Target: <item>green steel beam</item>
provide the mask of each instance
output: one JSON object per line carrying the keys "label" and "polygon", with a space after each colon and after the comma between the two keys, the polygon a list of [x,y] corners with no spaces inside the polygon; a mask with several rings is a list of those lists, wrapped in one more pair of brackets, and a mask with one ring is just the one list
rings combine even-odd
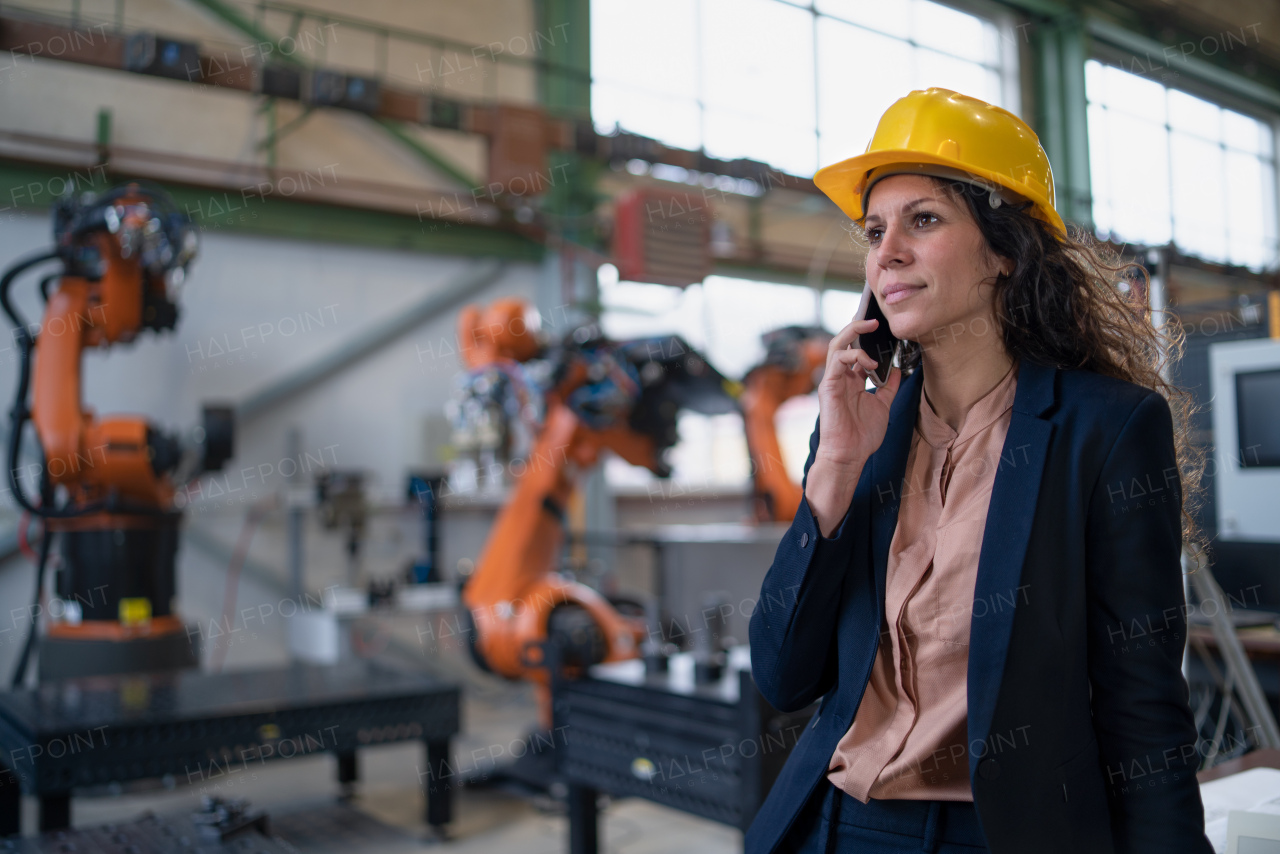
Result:
{"label": "green steel beam", "polygon": [[415,153],[422,160],[432,168],[467,188],[474,188],[480,186],[482,182],[462,171],[428,145],[410,135],[400,123],[380,117],[377,122],[388,134]]}
{"label": "green steel beam", "polygon": [[278,118],[277,99],[273,97],[267,97],[259,108],[259,114],[265,114],[267,126],[266,167],[271,172],[277,169],[278,151],[274,142],[277,137],[277,130],[279,125]]}
{"label": "green steel beam", "polygon": [[591,101],[590,0],[536,0],[539,32],[563,34],[563,38],[554,38],[545,46],[544,59],[548,62],[540,71],[539,101],[553,114],[570,118],[583,119],[589,118]]}
{"label": "green steel beam", "polygon": [[1064,20],[1060,30],[1062,69],[1061,77],[1062,101],[1065,117],[1065,158],[1067,173],[1062,184],[1067,218],[1092,229],[1092,192],[1088,132],[1085,63],[1089,56],[1088,36],[1081,19],[1073,17]]}
{"label": "green steel beam", "polygon": [[[477,182],[453,166],[449,161],[426,144],[410,136],[395,123],[384,119],[370,119],[389,136],[411,151],[431,168],[444,174],[467,188],[478,186]],[[269,32],[245,16],[224,0],[190,0],[209,11],[229,25],[255,41],[276,45],[279,40]],[[262,145],[268,148],[270,161],[274,164],[275,155],[274,146],[276,139],[284,132],[284,128],[271,133]],[[305,68],[306,64],[296,57],[276,51],[292,64]],[[305,120],[311,111],[309,107],[297,121]],[[301,19],[294,17],[295,29]]]}
{"label": "green steel beam", "polygon": [[[540,261],[545,251],[540,244],[518,234],[498,229],[421,219],[410,215],[355,209],[344,206],[267,198],[234,190],[214,190],[154,181],[171,193],[179,205],[205,233],[237,233],[453,255],[489,257],[517,261]],[[55,198],[67,192],[98,191],[134,177],[112,174],[100,166],[69,170],[0,160],[0,218],[47,212]]]}
{"label": "green steel beam", "polygon": [[[1184,87],[1193,82],[1269,110],[1280,110],[1280,73],[1258,66],[1253,80],[1225,66],[1219,41],[1200,51],[1200,41],[1173,20],[1162,22],[1173,44],[1164,44],[1138,32],[1152,32],[1157,22],[1132,9],[1104,0],[1091,0],[1078,5],[1078,10],[1042,18],[1034,17],[1030,31],[1034,105],[1033,121],[1053,165],[1057,187],[1057,208],[1064,218],[1086,227],[1093,225],[1084,63],[1096,55],[1142,75],[1168,68],[1184,76]],[[1000,0],[1004,5],[1034,14],[1040,13],[1041,0]]]}
{"label": "green steel beam", "polygon": [[[1173,70],[1215,89],[1272,110],[1280,109],[1280,64],[1258,49],[1257,24],[1245,25],[1241,30],[1254,29],[1252,45],[1246,32],[1236,39],[1247,43],[1239,47],[1227,39],[1227,31],[1207,33],[1192,19],[1182,15],[1172,6],[1167,10],[1137,7],[1122,0],[995,0],[999,5],[1028,17],[1035,24],[1075,15],[1084,19],[1086,32],[1096,43],[1127,54],[1123,64],[1139,73],[1147,73],[1156,68]],[[1158,33],[1160,41],[1150,35]]]}
{"label": "green steel beam", "polygon": [[1088,37],[1082,19],[1076,15],[1065,15],[1050,20],[1037,22],[1031,32],[1035,92],[1034,105],[1034,123],[1053,167],[1058,211],[1066,219],[1087,228],[1092,228],[1092,204],[1087,126],[1087,104],[1085,96],[1084,63],[1089,55]]}
{"label": "green steel beam", "polygon": [[98,153],[98,160],[100,164],[104,164],[108,161],[112,135],[113,113],[109,108],[99,108],[97,115],[96,142]]}
{"label": "green steel beam", "polygon": [[[1129,29],[1099,18],[1091,18],[1087,23],[1088,34],[1096,41],[1129,55],[1127,60],[1120,63],[1128,71],[1144,74],[1166,69],[1182,73],[1212,87],[1237,96],[1269,110],[1280,110],[1280,76],[1273,76],[1265,82],[1251,79],[1202,58],[1225,52],[1221,47],[1225,37],[1222,33],[1203,36],[1198,40],[1188,34],[1185,40],[1175,39],[1176,44],[1163,44]],[[1206,41],[1210,42],[1214,54],[1209,53]],[[1189,43],[1192,49],[1187,52],[1183,50]]]}
{"label": "green steel beam", "polygon": [[110,146],[112,134],[112,110],[105,108],[100,108],[97,114],[97,119],[96,142],[98,146],[104,148]]}
{"label": "green steel beam", "polygon": [[[1168,69],[1183,75],[1183,85],[1191,87],[1193,83],[1272,111],[1280,110],[1280,68],[1254,50],[1243,48],[1234,55],[1223,49],[1221,33],[1209,44],[1201,44],[1209,37],[1173,12],[1159,15],[1112,0],[995,0],[1001,5],[1030,18],[1031,50],[1026,55],[1032,63],[1034,109],[1032,119],[1053,165],[1057,187],[1057,207],[1064,218],[1085,226],[1093,224],[1084,71],[1084,62],[1095,56],[1141,74]],[[1241,58],[1246,52],[1252,69],[1247,77],[1240,71]],[[1160,33],[1166,44],[1142,33]]]}
{"label": "green steel beam", "polygon": [[[534,0],[538,31],[563,34],[544,46],[544,57],[548,64],[539,71],[539,96],[542,106],[552,115],[581,120],[589,119],[591,101],[590,78],[590,0]],[[550,230],[572,242],[599,249],[601,243],[599,235],[595,233],[595,211],[602,199],[596,187],[603,164],[588,160],[572,152],[550,152],[548,156],[552,174],[563,173],[568,180],[559,182],[547,193],[542,206]]]}
{"label": "green steel beam", "polygon": [[[231,27],[261,44],[269,44],[278,47],[278,39],[242,13],[233,5],[223,0],[189,0],[203,8]],[[301,60],[295,56],[278,50],[273,53],[282,61],[300,67],[304,66]]]}
{"label": "green steel beam", "polygon": [[311,116],[315,108],[309,105],[303,108],[302,113],[283,125],[278,127],[278,118],[275,108],[276,99],[271,96],[265,109],[268,115],[268,132],[265,138],[256,145],[257,150],[266,150],[268,154],[268,167],[274,169],[278,142],[285,136],[301,127]]}
{"label": "green steel beam", "polygon": [[[337,24],[343,27],[415,44],[423,45],[443,51],[451,51],[462,57],[484,55],[493,63],[537,69],[548,69],[563,75],[580,77],[589,85],[589,71],[584,75],[579,69],[557,65],[545,55],[503,51],[487,51],[488,45],[478,45],[426,32],[399,27],[391,28],[382,22],[270,0],[258,0],[259,9],[293,15],[293,36],[297,33],[302,20],[309,18]],[[532,40],[530,47],[536,50],[545,42],[560,40],[562,31],[542,29]]]}

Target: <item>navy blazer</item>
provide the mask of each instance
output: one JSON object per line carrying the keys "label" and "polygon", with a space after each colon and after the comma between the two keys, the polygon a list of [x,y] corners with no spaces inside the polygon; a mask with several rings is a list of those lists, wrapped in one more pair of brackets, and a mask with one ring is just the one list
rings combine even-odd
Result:
{"label": "navy blazer", "polygon": [[[1211,854],[1195,772],[1201,755],[1180,664],[1186,639],[1180,520],[1181,497],[1170,410],[1163,397],[1145,388],[1088,371],[1055,369],[1024,360],[1020,366],[1011,420],[991,494],[974,591],[967,677],[967,718],[971,790],[987,842],[993,854],[1138,854]],[[746,852],[774,852],[822,781],[835,747],[852,723],[876,656],[884,607],[886,568],[921,391],[921,370],[904,379],[892,407],[885,440],[864,468],[845,518],[833,537],[823,539],[805,499],[780,544],[749,626],[753,674],[764,697],[781,711],[794,711],[823,699],[746,835]],[[811,438],[805,478],[819,443],[817,425]]]}

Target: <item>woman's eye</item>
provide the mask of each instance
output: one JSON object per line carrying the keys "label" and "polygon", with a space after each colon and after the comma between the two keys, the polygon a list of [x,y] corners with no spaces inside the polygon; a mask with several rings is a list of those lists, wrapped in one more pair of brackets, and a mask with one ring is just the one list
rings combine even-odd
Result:
{"label": "woman's eye", "polygon": [[867,238],[870,243],[877,243],[881,239],[884,229],[876,227],[876,228],[867,229],[865,233]]}
{"label": "woman's eye", "polygon": [[931,213],[925,212],[918,212],[914,218],[914,224],[919,227],[920,226],[928,225],[938,221],[937,216]]}

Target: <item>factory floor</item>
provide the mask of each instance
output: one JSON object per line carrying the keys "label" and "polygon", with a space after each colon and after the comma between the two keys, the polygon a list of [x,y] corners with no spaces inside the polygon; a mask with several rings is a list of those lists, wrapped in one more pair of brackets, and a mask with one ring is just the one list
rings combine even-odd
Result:
{"label": "factory floor", "polygon": [[[73,798],[73,825],[79,827],[131,821],[149,811],[163,817],[199,810],[204,795],[247,799],[270,816],[273,832],[301,852],[395,854],[428,850],[457,854],[520,850],[529,854],[551,854],[568,850],[567,819],[552,799],[523,797],[496,789],[455,789],[454,818],[444,842],[423,845],[430,838],[423,817],[423,797],[417,781],[423,753],[418,742],[369,747],[358,754],[360,780],[353,798],[340,801],[334,756],[323,754],[279,760],[207,780],[137,792],[101,792]],[[602,852],[727,854],[741,850],[742,834],[737,830],[637,799],[610,802],[601,815]],[[532,696],[527,686],[472,682],[464,691],[463,730],[453,744],[454,768],[468,769],[473,750],[520,739],[532,722]],[[36,827],[36,802],[24,797],[24,828]]]}

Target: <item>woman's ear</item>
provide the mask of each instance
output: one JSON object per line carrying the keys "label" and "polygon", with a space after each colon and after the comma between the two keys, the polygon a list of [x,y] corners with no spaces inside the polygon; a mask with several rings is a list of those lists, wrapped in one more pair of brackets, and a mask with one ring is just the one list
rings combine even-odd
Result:
{"label": "woman's ear", "polygon": [[988,269],[992,271],[995,276],[1009,277],[1016,268],[1016,263],[1014,259],[997,253],[993,247],[983,237],[983,243],[987,256],[986,260],[989,265]]}

